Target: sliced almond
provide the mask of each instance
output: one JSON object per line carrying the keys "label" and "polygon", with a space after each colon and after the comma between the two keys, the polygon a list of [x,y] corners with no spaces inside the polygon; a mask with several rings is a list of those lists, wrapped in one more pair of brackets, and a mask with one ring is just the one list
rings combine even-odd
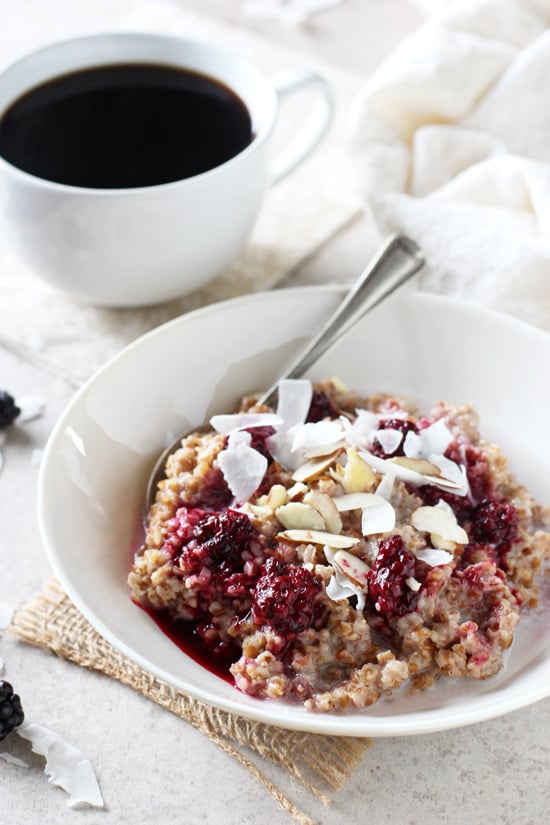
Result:
{"label": "sliced almond", "polygon": [[337,453],[341,451],[343,447],[341,442],[333,442],[333,443],[320,446],[306,450],[304,454],[307,459],[311,459],[323,457]]}
{"label": "sliced almond", "polygon": [[325,470],[332,464],[338,454],[339,453],[333,453],[333,454],[320,458],[312,459],[299,467],[292,473],[292,479],[297,482],[302,482],[310,480],[321,474]]}
{"label": "sliced almond", "polygon": [[343,550],[338,550],[333,557],[333,564],[352,582],[363,590],[366,590],[368,583],[367,575],[370,569],[366,563],[354,555]]}
{"label": "sliced almond", "polygon": [[304,483],[298,482],[287,489],[287,496],[289,501],[292,500],[300,495],[302,495],[308,491],[308,487]]}
{"label": "sliced almond", "polygon": [[452,554],[444,550],[431,547],[427,547],[416,552],[416,557],[431,566],[439,566],[447,564],[455,559]]}
{"label": "sliced almond", "polygon": [[414,527],[421,532],[434,533],[445,540],[455,542],[462,545],[468,543],[468,536],[464,529],[458,525],[454,513],[440,507],[434,506],[421,506],[412,513],[411,522]]}
{"label": "sliced almond", "polygon": [[[335,505],[340,512],[344,512],[367,507],[372,505],[373,498],[375,494],[363,492],[354,492],[335,497],[332,499]],[[382,497],[376,496],[377,499]]]}
{"label": "sliced almond", "polygon": [[286,504],[288,500],[288,495],[287,491],[283,485],[273,485],[267,494],[258,499],[255,503],[260,506],[264,506],[272,510],[274,510]]}
{"label": "sliced almond", "polygon": [[290,502],[276,509],[275,514],[283,526],[290,529],[319,530],[325,530],[327,526],[320,512],[313,507],[301,502]]}
{"label": "sliced almond", "polygon": [[456,542],[446,539],[436,533],[430,533],[430,539],[431,543],[434,548],[444,550],[452,553],[456,550],[457,544]]}
{"label": "sliced almond", "polygon": [[338,534],[342,531],[342,521],[333,498],[316,490],[310,490],[304,497],[303,501],[318,511],[322,517],[327,530],[331,533]]}
{"label": "sliced almond", "polygon": [[343,470],[342,479],[342,484],[346,493],[364,492],[370,490],[375,485],[376,479],[374,472],[370,466],[359,456],[355,448],[348,448],[346,452],[347,456],[347,460]]}
{"label": "sliced almond", "polygon": [[416,578],[412,577],[408,577],[405,581],[405,583],[409,588],[411,590],[414,592],[418,592],[421,588],[421,584]]}
{"label": "sliced almond", "polygon": [[348,536],[330,533],[322,531],[312,530],[290,529],[277,534],[277,538],[297,543],[307,543],[323,545],[333,548],[345,549],[353,546],[358,543],[360,539]]}
{"label": "sliced almond", "polygon": [[386,460],[392,463],[404,467],[420,474],[420,475],[435,476],[440,476],[440,471],[438,467],[432,463],[424,459],[415,458],[411,458],[403,456],[397,456]]}

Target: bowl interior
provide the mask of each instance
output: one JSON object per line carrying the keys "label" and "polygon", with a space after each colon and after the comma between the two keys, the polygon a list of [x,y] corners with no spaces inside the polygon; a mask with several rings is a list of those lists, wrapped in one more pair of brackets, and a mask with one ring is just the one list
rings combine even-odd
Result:
{"label": "bowl interior", "polygon": [[[413,698],[395,697],[359,714],[316,715],[297,707],[249,698],[184,655],[130,599],[126,581],[133,553],[141,543],[144,485],[156,455],[175,435],[207,420],[214,412],[231,411],[242,394],[267,387],[290,358],[334,308],[344,294],[339,287],[310,287],[264,293],[214,305],[170,322],[135,342],[111,361],[81,389],[58,422],[45,451],[39,482],[39,515],[42,534],[52,566],[73,601],[103,636],[144,668],[195,697],[260,721],[324,733],[377,736],[426,732],[475,722],[520,707],[550,694],[550,610],[540,609],[524,619],[503,670],[496,678],[476,684],[453,681]],[[501,444],[510,457],[512,468],[540,501],[550,504],[550,450],[545,413],[550,407],[550,383],[541,381],[542,365],[550,362],[550,336],[513,319],[405,288],[363,319],[310,373],[314,379],[335,375],[354,388],[370,393],[385,390],[412,395],[427,406],[442,400],[474,404],[480,413],[483,435]]]}

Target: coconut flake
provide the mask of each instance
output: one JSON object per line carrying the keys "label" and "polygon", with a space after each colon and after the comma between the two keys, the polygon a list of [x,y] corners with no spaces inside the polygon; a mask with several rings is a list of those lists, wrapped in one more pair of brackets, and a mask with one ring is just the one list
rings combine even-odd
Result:
{"label": "coconut flake", "polygon": [[264,426],[277,427],[281,426],[283,422],[282,418],[278,415],[271,413],[238,413],[232,414],[215,415],[210,420],[210,425],[218,432],[225,434],[235,431]]}
{"label": "coconut flake", "polygon": [[45,403],[43,399],[30,395],[28,396],[24,396],[16,399],[16,404],[21,411],[17,419],[17,423],[24,423],[34,419],[42,415],[45,407]]}
{"label": "coconut flake", "polygon": [[416,458],[427,458],[431,455],[443,455],[453,440],[453,435],[446,424],[444,419],[440,418],[432,424],[416,433],[412,431],[407,433],[404,444],[404,452],[407,457]]}
{"label": "coconut flake", "polygon": [[316,450],[320,448],[326,448],[325,454],[329,452],[328,445],[334,444],[338,445],[344,441],[344,431],[340,421],[332,420],[305,423],[298,427],[294,434],[292,445],[292,451],[305,450]]}
{"label": "coconut flake", "polygon": [[313,478],[318,475],[319,475],[331,465],[337,457],[338,453],[334,453],[334,454],[313,459],[297,467],[292,474],[293,481],[298,482],[303,482]]}
{"label": "coconut flake", "polygon": [[411,522],[414,528],[419,531],[437,535],[448,541],[452,541],[463,545],[468,542],[468,536],[464,529],[458,524],[454,512],[435,506],[420,506],[411,514]]}
{"label": "coconut flake", "polygon": [[381,496],[389,501],[393,493],[396,477],[394,472],[388,471],[382,478],[375,491],[377,495]]}
{"label": "coconut flake", "polygon": [[468,478],[466,472],[466,468],[442,455],[435,455],[433,454],[429,456],[430,462],[437,466],[443,477],[456,485],[453,491],[456,495],[465,496],[469,494],[470,490]]}
{"label": "coconut flake", "polygon": [[14,610],[13,606],[1,601],[0,606],[0,632],[10,626]]}
{"label": "coconut flake", "polygon": [[381,446],[384,453],[391,454],[397,450],[403,439],[403,433],[397,430],[390,428],[385,429],[380,429],[375,432],[375,437]]}
{"label": "coconut flake", "polygon": [[423,549],[416,552],[416,558],[425,562],[432,567],[444,565],[454,560],[454,556],[445,550],[429,547]]}
{"label": "coconut flake", "polygon": [[369,410],[361,409],[356,409],[356,419],[351,423],[343,417],[340,419],[346,431],[346,440],[350,446],[366,447],[372,442],[373,436],[378,427],[379,419],[377,415]]}
{"label": "coconut flake", "polygon": [[395,510],[389,501],[381,496],[374,494],[369,494],[369,500],[362,510],[362,532],[364,536],[372,535],[391,531],[395,527],[396,517]]}
{"label": "coconut flake", "polygon": [[8,752],[0,752],[0,758],[9,763],[16,765],[20,767],[27,768],[30,766],[25,762],[17,757],[13,755]]}
{"label": "coconut flake", "polygon": [[309,380],[303,379],[282,379],[278,385],[278,398],[277,413],[284,422],[284,429],[288,430],[297,425],[301,425],[305,422],[310,409],[313,392],[312,384]]}
{"label": "coconut flake", "polygon": [[247,501],[258,488],[264,477],[268,464],[267,458],[241,439],[234,440],[230,437],[227,448],[218,454],[217,462],[229,487],[235,498],[239,501]]}
{"label": "coconut flake", "polygon": [[30,742],[33,752],[45,757],[46,761],[45,772],[49,778],[49,782],[65,790],[70,796],[67,806],[72,808],[91,807],[104,807],[104,803],[94,771],[90,762],[73,746],[57,734],[35,723],[23,723],[16,731],[18,735]]}

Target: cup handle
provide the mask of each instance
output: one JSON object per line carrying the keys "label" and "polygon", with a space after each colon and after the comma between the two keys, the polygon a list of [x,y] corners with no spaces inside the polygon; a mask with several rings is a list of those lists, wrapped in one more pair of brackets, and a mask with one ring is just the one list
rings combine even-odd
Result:
{"label": "cup handle", "polygon": [[272,163],[271,184],[278,182],[296,168],[318,145],[326,133],[332,121],[334,112],[334,100],[331,88],[325,78],[313,70],[296,70],[278,74],[271,82],[280,101],[288,95],[310,86],[316,97],[303,125],[287,147],[274,158]]}

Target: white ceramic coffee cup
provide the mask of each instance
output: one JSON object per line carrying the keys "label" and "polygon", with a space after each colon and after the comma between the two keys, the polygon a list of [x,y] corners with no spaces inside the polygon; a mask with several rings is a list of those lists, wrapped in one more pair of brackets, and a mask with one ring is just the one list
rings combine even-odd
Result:
{"label": "white ceramic coffee cup", "polygon": [[[199,41],[148,33],[113,33],[82,37],[48,46],[21,59],[0,73],[0,116],[18,97],[41,83],[71,71],[115,63],[148,62],[186,68],[221,81],[241,98],[251,114],[254,136],[252,142],[234,158],[206,172],[172,183],[129,189],[98,189],[63,185],[28,174],[0,158],[0,214],[4,231],[24,260],[43,278],[81,300],[105,306],[136,306],[168,301],[199,287],[219,274],[240,252],[252,228],[268,185],[284,177],[312,152],[330,125],[334,105],[328,83],[315,71],[300,70],[268,80],[256,67],[224,50]],[[312,103],[290,144],[274,159],[272,138],[278,115],[278,98],[309,86],[314,93]]]}

